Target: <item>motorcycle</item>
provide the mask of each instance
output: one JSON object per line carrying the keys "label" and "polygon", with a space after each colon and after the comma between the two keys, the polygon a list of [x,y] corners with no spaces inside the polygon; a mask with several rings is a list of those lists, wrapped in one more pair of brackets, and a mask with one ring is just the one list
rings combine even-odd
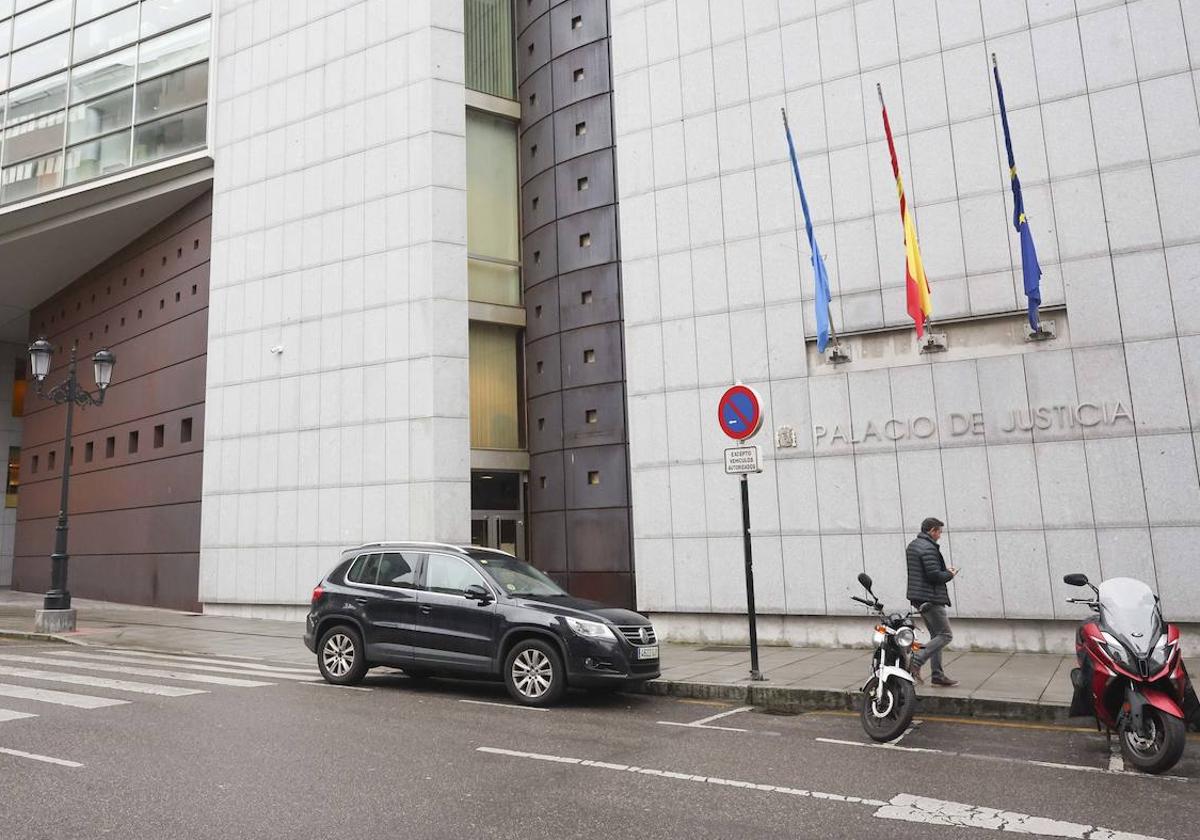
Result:
{"label": "motorcycle", "polygon": [[875,741],[888,742],[900,736],[910,725],[915,712],[917,700],[914,679],[908,668],[910,652],[921,647],[916,641],[912,615],[923,612],[925,605],[903,614],[898,612],[886,613],[883,605],[872,592],[873,581],[869,575],[861,573],[858,578],[871,600],[851,595],[852,600],[870,607],[880,617],[873,636],[875,651],[872,658],[871,675],[862,689],[861,721],[866,734]]}
{"label": "motorcycle", "polygon": [[1098,617],[1084,621],[1075,635],[1078,666],[1070,672],[1074,690],[1070,711],[1071,716],[1090,716],[1110,734],[1118,735],[1124,760],[1142,772],[1160,774],[1172,768],[1181,757],[1186,743],[1186,718],[1197,714],[1198,703],[1181,656],[1179,629],[1163,621],[1158,598],[1145,583],[1129,578],[1110,578],[1095,587],[1083,573],[1064,575],[1064,584],[1093,589],[1092,598],[1069,598],[1068,603],[1087,605]]}

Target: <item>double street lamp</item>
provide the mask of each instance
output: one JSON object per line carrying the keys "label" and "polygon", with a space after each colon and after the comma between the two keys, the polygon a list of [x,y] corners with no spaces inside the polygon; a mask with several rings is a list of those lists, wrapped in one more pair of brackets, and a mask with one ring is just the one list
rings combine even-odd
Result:
{"label": "double street lamp", "polygon": [[42,389],[50,369],[54,347],[44,338],[40,338],[28,347],[32,372],[36,385],[36,393],[40,398],[67,405],[63,454],[60,507],[55,535],[54,551],[51,557],[51,585],[44,598],[43,610],[37,614],[38,629],[44,631],[74,630],[74,613],[71,609],[71,597],[67,587],[68,556],[67,551],[68,503],[72,440],[73,409],[76,404],[82,409],[91,405],[98,406],[103,403],[115,363],[115,355],[105,348],[93,354],[94,378],[97,389],[95,394],[81,387],[76,376],[76,343],[71,347],[67,378],[47,390]]}

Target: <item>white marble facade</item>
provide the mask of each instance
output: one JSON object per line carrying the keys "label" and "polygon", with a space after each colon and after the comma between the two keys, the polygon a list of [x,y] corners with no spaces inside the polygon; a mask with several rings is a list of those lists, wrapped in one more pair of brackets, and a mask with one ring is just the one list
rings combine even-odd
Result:
{"label": "white marble facade", "polygon": [[[765,472],[750,479],[759,610],[792,616],[852,614],[856,572],[875,575],[880,595],[902,596],[904,547],[925,515],[948,521],[947,557],[964,570],[951,592],[958,617],[1052,619],[1079,616],[1065,604],[1064,572],[1139,576],[1159,589],[1169,619],[1200,622],[1200,490],[1196,454],[1200,417],[1200,142],[1200,3],[1195,0],[865,0],[611,0],[638,607],[657,614],[739,613],[745,609],[737,483],[723,472],[716,397],[737,379],[757,388],[766,402]],[[902,233],[875,87],[883,86],[932,288],[935,317],[949,324],[950,353],[920,357],[905,326]],[[1044,304],[1060,330],[1058,340],[1030,346],[1019,337],[1024,298],[990,58],[1000,59],[1018,166],[1042,267]],[[881,331],[863,340],[853,363],[832,369],[812,349],[812,274],[779,111],[787,106],[818,235],[831,275],[834,324],[843,331]],[[1046,428],[1006,431],[1013,411],[1047,415]],[[930,417],[939,428],[902,436],[887,420]],[[798,430],[798,447],[776,450],[773,432],[783,424]]]}
{"label": "white marble facade", "polygon": [[469,522],[469,475],[466,268],[465,141],[462,3],[439,0],[308,0],[221,0],[217,14],[214,195],[212,279],[207,382],[200,595],[207,611],[258,614],[301,614],[311,589],[347,545],[370,539],[467,539]]}

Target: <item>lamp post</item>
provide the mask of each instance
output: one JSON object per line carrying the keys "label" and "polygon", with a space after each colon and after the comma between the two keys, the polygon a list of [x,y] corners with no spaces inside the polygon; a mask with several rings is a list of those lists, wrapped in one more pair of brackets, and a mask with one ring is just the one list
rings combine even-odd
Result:
{"label": "lamp post", "polygon": [[42,610],[37,611],[35,621],[38,632],[62,632],[75,630],[75,612],[71,607],[71,599],[67,584],[68,560],[67,548],[69,483],[70,477],[73,417],[74,406],[78,404],[81,409],[91,405],[99,406],[103,403],[115,363],[115,355],[106,349],[96,352],[93,357],[94,375],[97,391],[95,395],[80,386],[76,374],[76,358],[77,344],[72,345],[66,380],[44,391],[43,386],[50,369],[54,347],[44,338],[40,338],[29,347],[32,374],[36,383],[36,393],[40,398],[67,405],[60,498],[60,508],[55,535],[54,551],[51,557],[51,585],[45,596]]}

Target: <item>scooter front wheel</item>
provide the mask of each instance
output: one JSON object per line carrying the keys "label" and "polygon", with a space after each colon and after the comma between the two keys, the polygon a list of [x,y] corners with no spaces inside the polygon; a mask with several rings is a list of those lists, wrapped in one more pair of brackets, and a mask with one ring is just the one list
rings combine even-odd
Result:
{"label": "scooter front wheel", "polygon": [[916,698],[914,686],[907,681],[894,678],[885,682],[881,696],[877,697],[876,692],[878,678],[872,678],[864,690],[861,709],[861,721],[866,734],[872,739],[879,742],[889,742],[900,736],[910,725],[915,712]]}
{"label": "scooter front wheel", "polygon": [[1172,768],[1181,757],[1186,743],[1186,726],[1182,720],[1148,705],[1143,709],[1144,731],[1138,734],[1127,728],[1121,732],[1121,748],[1125,761],[1142,772],[1153,774],[1163,773]]}

